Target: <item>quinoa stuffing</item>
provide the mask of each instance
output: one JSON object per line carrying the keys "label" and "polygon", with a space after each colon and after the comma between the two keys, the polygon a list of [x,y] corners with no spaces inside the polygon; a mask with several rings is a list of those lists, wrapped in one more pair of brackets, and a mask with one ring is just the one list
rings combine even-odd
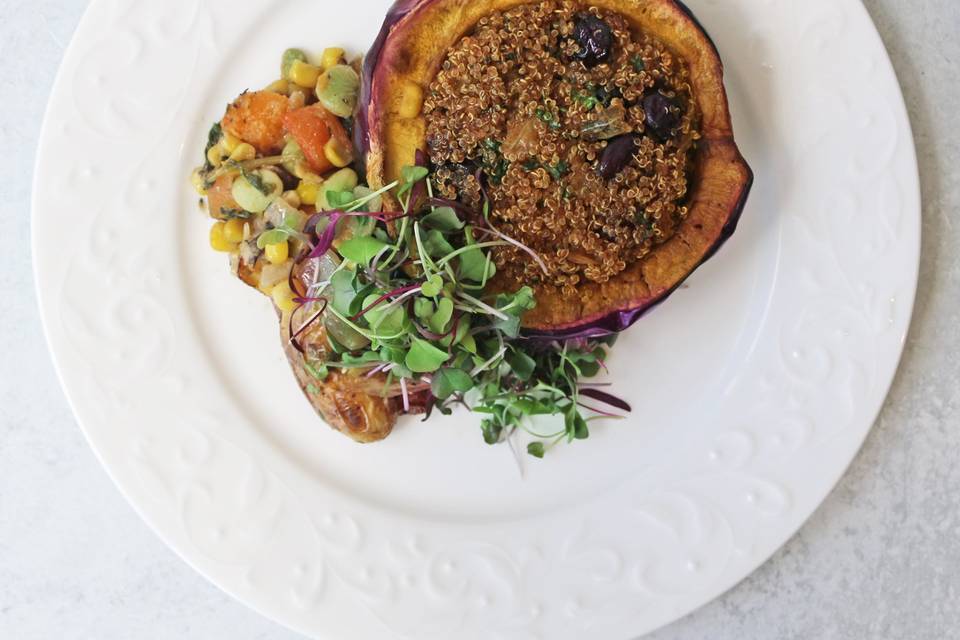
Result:
{"label": "quinoa stuffing", "polygon": [[472,32],[450,50],[426,97],[427,143],[437,189],[445,197],[480,206],[484,189],[492,204],[491,221],[502,231],[535,251],[546,261],[547,274],[518,247],[501,247],[492,253],[500,273],[527,284],[554,284],[571,296],[583,282],[605,283],[673,236],[688,211],[685,204],[700,125],[686,64],[655,37],[634,31],[622,15],[593,8],[586,13],[570,0],[544,0],[483,17]]}

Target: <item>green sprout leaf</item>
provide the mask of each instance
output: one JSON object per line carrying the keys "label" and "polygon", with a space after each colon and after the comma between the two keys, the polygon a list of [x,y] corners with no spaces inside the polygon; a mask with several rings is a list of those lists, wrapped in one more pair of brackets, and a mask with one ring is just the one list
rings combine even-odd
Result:
{"label": "green sprout leaf", "polygon": [[326,198],[327,202],[332,208],[337,209],[345,208],[354,203],[355,200],[353,191],[335,191],[331,190],[326,192]]}
{"label": "green sprout leaf", "polygon": [[304,362],[304,368],[312,377],[321,382],[326,380],[329,375],[329,369],[324,365],[314,365],[309,362]]}
{"label": "green sprout leaf", "polygon": [[443,368],[434,375],[431,386],[432,394],[439,400],[446,400],[456,393],[464,393],[471,390],[475,384],[472,379],[464,370],[449,368]]}
{"label": "green sprout leaf", "polygon": [[501,294],[497,299],[497,309],[507,315],[506,319],[498,318],[494,324],[495,328],[511,339],[515,339],[519,337],[521,325],[521,317],[525,312],[535,308],[536,303],[533,291],[530,287],[524,287],[514,294]]}
{"label": "green sprout leaf", "polygon": [[286,241],[290,238],[291,234],[289,230],[282,228],[277,228],[263,233],[258,237],[257,244],[258,248],[263,249],[270,245],[279,244]]}
{"label": "green sprout leaf", "polygon": [[494,445],[500,442],[503,431],[503,426],[491,418],[483,421],[481,425],[484,441],[489,445]]}
{"label": "green sprout leaf", "polygon": [[351,311],[351,306],[358,295],[355,285],[355,274],[351,271],[345,269],[334,274],[331,279],[329,293],[331,300],[331,306],[336,310],[342,314],[348,316],[354,315]]}
{"label": "green sprout leaf", "polygon": [[423,225],[429,228],[449,233],[461,230],[465,227],[465,223],[461,221],[452,207],[437,207],[433,211],[422,218],[421,221]]}
{"label": "green sprout leaf", "polygon": [[382,292],[375,292],[364,299],[361,309],[369,309],[363,317],[373,330],[382,335],[395,335],[408,329],[409,321],[406,309],[403,305],[390,306],[384,303],[376,307],[369,308],[381,298]]}
{"label": "green sprout leaf", "polygon": [[536,360],[524,352],[517,349],[512,349],[505,357],[506,362],[510,365],[512,371],[522,381],[527,382],[531,380],[535,371],[537,365]]}
{"label": "green sprout leaf", "polygon": [[442,232],[432,229],[428,231],[423,239],[423,245],[428,255],[436,259],[442,258],[454,252],[455,248],[447,239]]}
{"label": "green sprout leaf", "polygon": [[428,324],[431,331],[438,334],[442,334],[446,333],[454,312],[454,305],[451,299],[443,298],[438,302],[436,311],[428,320]]}
{"label": "green sprout leaf", "polygon": [[345,242],[338,248],[338,252],[345,258],[357,264],[364,266],[368,266],[373,259],[387,246],[385,243],[370,236],[363,236],[353,238]]}
{"label": "green sprout leaf", "polygon": [[450,358],[448,353],[439,349],[428,342],[419,338],[413,338],[411,347],[405,359],[406,366],[414,373],[433,373],[440,369]]}
{"label": "green sprout leaf", "polygon": [[541,442],[531,442],[527,448],[528,454],[539,459],[544,458],[546,452],[545,449],[545,445]]}
{"label": "green sprout leaf", "polygon": [[417,183],[425,179],[429,175],[429,171],[426,167],[416,166],[406,166],[401,169],[401,179],[397,194],[398,196],[402,196],[412,190]]}
{"label": "green sprout leaf", "polygon": [[438,275],[433,275],[429,280],[422,285],[421,293],[424,297],[431,298],[437,297],[443,289],[443,278]]}

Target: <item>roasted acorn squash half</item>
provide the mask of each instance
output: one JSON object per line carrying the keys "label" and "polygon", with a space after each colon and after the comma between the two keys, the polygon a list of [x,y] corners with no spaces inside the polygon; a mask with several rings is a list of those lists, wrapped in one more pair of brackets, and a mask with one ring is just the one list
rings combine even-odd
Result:
{"label": "roasted acorn squash half", "polygon": [[[593,335],[622,331],[671,294],[694,271],[714,254],[735,231],[753,182],[753,173],[735,144],[723,75],[723,66],[714,43],[685,6],[673,0],[575,0],[585,11],[594,8],[624,16],[634,29],[656,37],[689,66],[691,93],[700,114],[700,139],[697,144],[687,199],[688,213],[672,237],[605,283],[586,282],[578,286],[576,296],[564,295],[560,288],[544,283],[535,288],[538,306],[523,319],[528,333],[561,337]],[[389,12],[380,34],[365,61],[364,85],[355,129],[358,145],[365,151],[367,173],[371,186],[385,185],[396,179],[404,166],[413,164],[418,150],[426,150],[427,121],[421,110],[424,94],[439,71],[449,50],[473,30],[482,17],[529,3],[533,0],[399,0]],[[498,280],[492,286],[502,289],[519,288],[523,283]]]}

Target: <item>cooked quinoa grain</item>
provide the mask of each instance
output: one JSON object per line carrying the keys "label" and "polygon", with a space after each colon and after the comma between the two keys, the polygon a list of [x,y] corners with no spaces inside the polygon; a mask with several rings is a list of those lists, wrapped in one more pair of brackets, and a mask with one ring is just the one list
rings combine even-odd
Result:
{"label": "cooked quinoa grain", "polygon": [[571,0],[546,0],[483,17],[473,32],[452,48],[430,88],[423,108],[428,122],[427,141],[437,186],[442,195],[480,206],[483,186],[492,201],[491,221],[499,229],[540,253],[551,270],[548,277],[520,249],[501,248],[494,255],[498,268],[506,275],[529,283],[548,282],[570,291],[583,281],[606,282],[649,253],[652,247],[671,238],[687,212],[688,175],[691,170],[700,126],[685,64],[655,38],[633,31],[622,16],[592,8],[588,11],[611,29],[614,43],[607,61],[589,67],[580,56],[585,47],[577,40],[578,21],[584,20],[584,8]]}

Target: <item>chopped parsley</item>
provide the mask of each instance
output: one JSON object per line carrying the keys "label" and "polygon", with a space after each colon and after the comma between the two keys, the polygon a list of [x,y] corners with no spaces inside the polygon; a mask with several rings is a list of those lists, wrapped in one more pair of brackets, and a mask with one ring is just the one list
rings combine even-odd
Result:
{"label": "chopped parsley", "polygon": [[213,169],[207,157],[211,149],[219,143],[223,136],[222,125],[218,122],[211,126],[211,128],[208,133],[208,139],[204,151],[204,160],[203,171],[207,172]]}
{"label": "chopped parsley", "polygon": [[556,115],[552,112],[543,108],[538,108],[536,111],[537,118],[548,125],[550,129],[555,130],[561,129],[562,125]]}

